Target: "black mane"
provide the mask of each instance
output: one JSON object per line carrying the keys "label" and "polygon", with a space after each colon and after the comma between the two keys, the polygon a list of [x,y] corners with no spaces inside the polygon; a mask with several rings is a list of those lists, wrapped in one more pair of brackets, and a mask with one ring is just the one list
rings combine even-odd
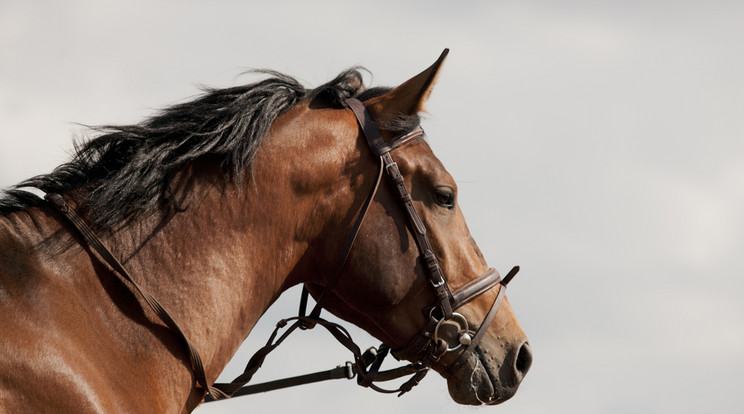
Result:
{"label": "black mane", "polygon": [[[80,189],[85,190],[81,208],[90,213],[90,218],[96,227],[113,228],[167,200],[170,189],[169,175],[197,160],[210,157],[219,161],[228,179],[239,182],[250,168],[252,160],[275,119],[303,99],[319,99],[333,107],[345,107],[344,99],[354,96],[363,100],[383,93],[390,88],[373,88],[365,91],[361,72],[353,68],[343,72],[330,82],[312,90],[305,89],[295,78],[272,71],[262,71],[270,77],[252,84],[221,89],[205,88],[203,94],[194,100],[168,107],[155,116],[135,125],[98,127],[93,129],[100,135],[76,147],[72,160],[56,168],[53,172],[28,179],[6,190],[0,200],[0,215],[43,204],[43,200],[21,188],[34,187],[48,193],[65,193]],[[406,117],[405,128],[409,130],[418,124],[418,117]]]}

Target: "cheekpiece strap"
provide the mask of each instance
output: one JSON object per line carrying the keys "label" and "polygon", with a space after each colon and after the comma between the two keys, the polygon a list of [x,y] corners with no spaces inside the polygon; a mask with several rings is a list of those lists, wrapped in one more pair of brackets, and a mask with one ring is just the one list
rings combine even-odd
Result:
{"label": "cheekpiece strap", "polygon": [[[452,296],[439,263],[426,234],[426,229],[413,204],[412,199],[405,185],[403,177],[397,165],[390,155],[391,146],[385,143],[379,130],[362,102],[355,98],[351,98],[346,100],[349,107],[355,115],[365,137],[373,153],[380,158],[381,164],[401,203],[416,242],[431,284],[434,288],[437,304],[440,308],[445,319],[450,319],[452,315]],[[415,130],[394,141],[399,146],[415,137],[420,136],[424,133]]]}

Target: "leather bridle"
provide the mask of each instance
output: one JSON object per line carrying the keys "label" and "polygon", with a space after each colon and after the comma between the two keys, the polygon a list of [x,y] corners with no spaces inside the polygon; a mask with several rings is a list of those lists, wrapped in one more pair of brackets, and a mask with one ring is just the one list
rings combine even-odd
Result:
{"label": "leather bridle", "polygon": [[[354,114],[373,154],[380,159],[380,170],[386,174],[401,205],[408,222],[411,233],[416,241],[422,263],[435,296],[435,304],[427,309],[428,319],[424,328],[418,335],[414,336],[406,346],[392,352],[396,359],[413,361],[421,365],[423,369],[417,375],[419,381],[428,369],[446,353],[466,347],[459,357],[460,359],[474,351],[493,320],[504,298],[506,286],[519,270],[519,266],[514,267],[503,280],[495,269],[491,269],[452,294],[427,235],[427,230],[414,206],[397,164],[390,155],[394,149],[423,136],[423,132],[419,126],[410,133],[393,139],[386,143],[364,104],[357,99],[352,98],[345,101]],[[498,284],[500,286],[498,294],[485,318],[475,332],[471,330],[465,317],[455,311]],[[444,338],[439,329],[448,325],[455,327],[455,338]],[[454,365],[461,365],[459,359]]]}
{"label": "leather bridle", "polygon": [[[371,116],[361,101],[352,98],[345,101],[353,112],[374,156],[379,158],[380,164],[375,184],[366,198],[346,239],[340,256],[323,291],[318,295],[315,307],[307,314],[308,290],[303,289],[298,316],[281,320],[265,345],[252,356],[242,374],[230,383],[209,384],[200,355],[173,318],[158,301],[139,286],[118,260],[60,195],[51,193],[45,197],[81,235],[99,261],[108,265],[124,284],[138,293],[161,320],[180,340],[187,350],[196,381],[207,394],[204,401],[210,401],[333,378],[356,378],[359,384],[380,392],[404,394],[419,382],[445,353],[465,348],[451,366],[458,367],[474,351],[497,313],[504,296],[506,286],[519,270],[517,265],[502,279],[494,268],[452,293],[426,234],[426,229],[414,206],[397,164],[390,154],[394,149],[423,137],[423,131],[418,127],[406,134],[385,142]],[[428,318],[423,330],[412,338],[405,347],[391,352],[396,359],[413,361],[408,365],[381,372],[380,367],[390,349],[384,344],[373,352],[362,352],[343,327],[320,317],[324,298],[337,285],[367,212],[379,188],[383,174],[387,176],[401,204],[419,251],[422,263],[435,296],[435,303],[424,310]],[[261,366],[269,353],[275,349],[296,329],[308,329],[317,325],[324,327],[353,354],[355,360],[333,370],[275,382],[283,385],[264,384],[245,386]],[[487,315],[475,331],[471,330],[465,317],[455,311],[498,284],[499,291]],[[398,378],[405,375],[412,376],[397,389],[391,390],[379,387],[373,383]],[[283,328],[287,329],[281,336],[277,333]]]}

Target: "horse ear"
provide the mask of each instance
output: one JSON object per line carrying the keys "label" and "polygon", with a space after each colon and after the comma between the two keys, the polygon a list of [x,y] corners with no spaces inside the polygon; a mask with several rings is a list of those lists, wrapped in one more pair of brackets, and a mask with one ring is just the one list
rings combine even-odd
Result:
{"label": "horse ear", "polygon": [[366,101],[365,105],[373,117],[380,122],[388,121],[400,115],[415,115],[419,112],[424,110],[424,104],[428,99],[442,64],[448,54],[449,49],[445,49],[435,63],[425,70],[384,95]]}

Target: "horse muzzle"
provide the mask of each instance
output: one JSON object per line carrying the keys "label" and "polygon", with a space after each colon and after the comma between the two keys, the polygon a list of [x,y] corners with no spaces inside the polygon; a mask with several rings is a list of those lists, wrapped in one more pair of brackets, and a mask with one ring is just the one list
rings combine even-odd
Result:
{"label": "horse muzzle", "polygon": [[474,405],[493,405],[502,403],[512,397],[516,392],[522,380],[528,372],[532,362],[532,353],[528,342],[524,341],[513,346],[497,347],[494,352],[485,347],[479,346],[472,352],[462,352],[449,370],[447,379],[449,392],[454,401],[461,404]]}
{"label": "horse muzzle", "polygon": [[[478,327],[473,330],[464,316],[454,311],[449,318],[440,315],[444,314],[439,307],[433,306],[428,309],[428,320],[423,330],[411,340],[407,346],[393,352],[395,358],[417,362],[425,366],[435,366],[447,378],[451,396],[458,403],[471,405],[498,404],[513,396],[532,363],[532,352],[526,339],[512,346],[486,346],[480,342],[496,316],[505,296],[506,287],[520,269],[517,265],[502,280],[497,270],[491,269],[449,296],[451,309],[456,310],[494,287],[499,286],[499,291],[488,312]],[[453,354],[445,368],[440,360],[448,353]]]}

